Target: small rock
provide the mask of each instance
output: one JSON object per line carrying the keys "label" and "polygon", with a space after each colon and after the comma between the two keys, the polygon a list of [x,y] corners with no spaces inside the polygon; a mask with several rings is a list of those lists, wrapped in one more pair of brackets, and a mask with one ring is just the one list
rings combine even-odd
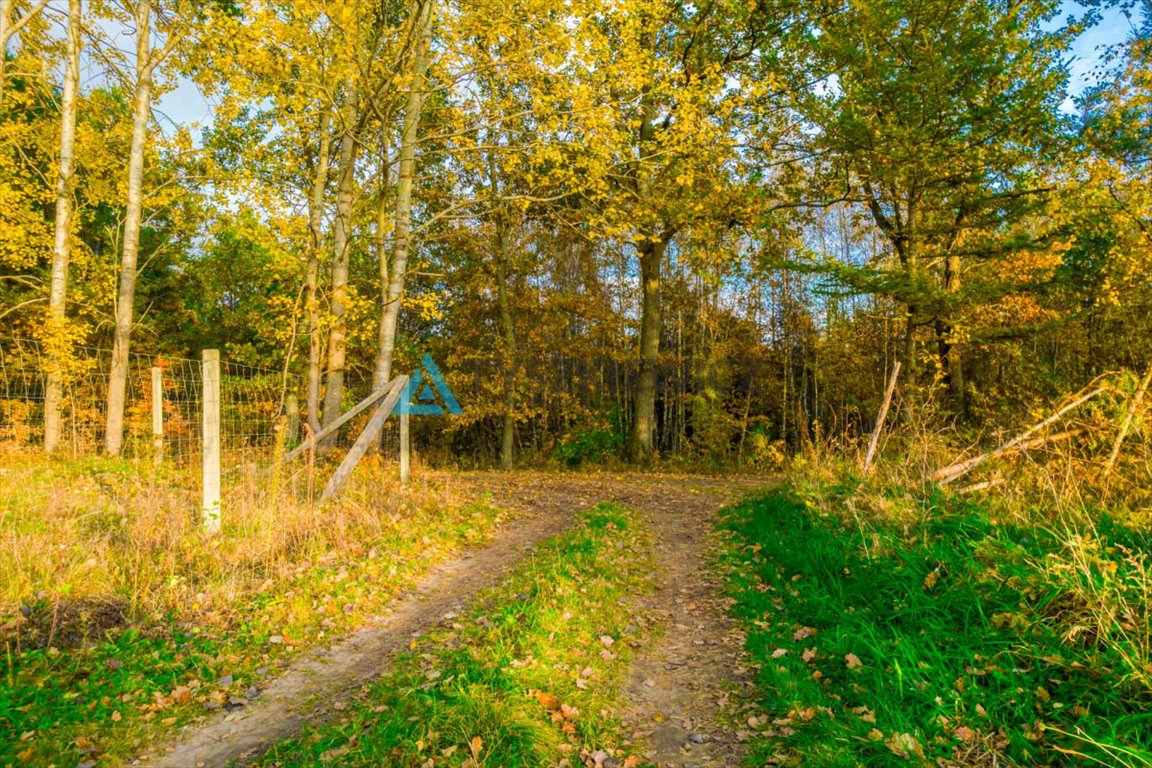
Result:
{"label": "small rock", "polygon": [[601,750],[597,750],[592,752],[588,755],[588,759],[592,761],[593,768],[618,768],[619,763],[605,751]]}
{"label": "small rock", "polygon": [[269,637],[268,642],[271,644],[283,644],[284,640],[283,636],[279,635],[274,635]]}
{"label": "small rock", "polygon": [[111,670],[118,670],[124,667],[124,662],[116,658],[109,658],[104,661],[104,665]]}
{"label": "small rock", "polygon": [[706,736],[696,732],[692,732],[688,734],[688,741],[694,744],[702,744],[706,742]]}
{"label": "small rock", "polygon": [[254,686],[249,687],[245,694],[248,699],[253,700],[259,697],[259,690]]}
{"label": "small rock", "polygon": [[234,676],[230,674],[224,676],[217,681],[217,686],[222,687],[228,687],[232,685],[234,681]]}

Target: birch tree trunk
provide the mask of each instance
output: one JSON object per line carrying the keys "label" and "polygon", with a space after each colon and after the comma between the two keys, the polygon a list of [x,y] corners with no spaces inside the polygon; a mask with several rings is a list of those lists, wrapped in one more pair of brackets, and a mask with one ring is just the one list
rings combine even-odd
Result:
{"label": "birch tree trunk", "polygon": [[[385,131],[381,149],[381,183],[377,202],[376,235],[376,245],[380,282],[381,312],[387,304],[390,279],[388,236],[389,222],[391,211],[388,192],[391,182],[389,169],[391,160],[389,143]],[[373,372],[373,391],[386,384],[387,380],[381,378],[383,372],[377,363]],[[378,328],[378,348],[380,342]]]}
{"label": "birch tree trunk", "polygon": [[319,290],[319,273],[323,242],[323,203],[327,183],[331,141],[330,125],[331,119],[329,108],[325,106],[321,115],[319,129],[319,145],[309,205],[309,218],[311,237],[311,247],[308,257],[306,276],[309,331],[309,359],[307,379],[307,422],[313,434],[320,432],[320,401],[322,366],[322,341],[320,325]]}
{"label": "birch tree trunk", "polygon": [[128,168],[128,187],[118,291],[116,299],[114,338],[107,405],[105,441],[105,450],[110,455],[119,455],[122,449],[123,427],[131,333],[133,323],[140,229],[142,220],[143,174],[150,116],[154,63],[151,48],[151,0],[138,0],[135,11],[136,23],[137,56],[133,119],[133,129]]}
{"label": "birch tree trunk", "polygon": [[378,336],[378,349],[375,370],[375,380],[386,381],[390,379],[396,343],[398,321],[411,245],[411,206],[416,160],[416,148],[424,98],[425,75],[428,59],[433,16],[433,0],[421,0],[415,10],[418,15],[414,27],[417,36],[409,72],[409,91],[405,107],[397,184],[394,235],[395,241],[387,294],[383,307]]}
{"label": "birch tree trunk", "polygon": [[11,35],[9,31],[10,23],[12,0],[0,0],[0,107],[3,103],[4,88],[6,81],[7,45]]}
{"label": "birch tree trunk", "polygon": [[[356,129],[359,115],[358,90],[353,77],[348,76],[345,86],[345,102],[342,118],[343,124],[339,160],[339,176],[336,200],[336,212],[333,234],[333,261],[331,273],[331,326],[329,330],[327,370],[324,395],[323,426],[327,426],[340,416],[346,360],[346,318],[349,265],[349,247],[355,188],[355,168],[357,149]],[[334,435],[324,442],[329,446],[337,439]]]}
{"label": "birch tree trunk", "polygon": [[[65,337],[67,279],[70,254],[69,233],[72,215],[72,194],[74,167],[74,153],[81,46],[81,0],[69,0],[67,22],[66,56],[61,104],[61,124],[59,164],[56,188],[55,220],[48,313],[46,333],[49,349],[44,408],[44,450],[50,454],[56,450],[61,432],[60,402],[62,393]],[[9,12],[8,0],[3,0],[5,6],[3,10],[4,22]],[[6,47],[0,51],[0,60],[6,55]],[[0,86],[4,76],[0,72]]]}

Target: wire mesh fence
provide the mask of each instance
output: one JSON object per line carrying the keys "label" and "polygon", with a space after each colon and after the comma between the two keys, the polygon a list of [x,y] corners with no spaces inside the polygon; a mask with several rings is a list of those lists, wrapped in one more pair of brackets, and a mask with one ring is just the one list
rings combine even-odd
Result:
{"label": "wire mesh fence", "polygon": [[[158,448],[163,461],[196,466],[202,449],[203,376],[201,360],[137,352],[129,354],[122,454],[125,458],[156,460]],[[285,388],[281,372],[220,360],[220,448],[228,459],[223,465],[226,472],[271,461],[277,435],[277,424],[284,410]],[[0,336],[0,450],[27,450],[44,444],[44,405],[46,386],[46,358],[42,346],[35,340]],[[59,454],[76,458],[100,454],[104,443],[111,350],[80,346],[72,348],[63,384]],[[157,447],[155,408],[160,410],[162,435]]]}

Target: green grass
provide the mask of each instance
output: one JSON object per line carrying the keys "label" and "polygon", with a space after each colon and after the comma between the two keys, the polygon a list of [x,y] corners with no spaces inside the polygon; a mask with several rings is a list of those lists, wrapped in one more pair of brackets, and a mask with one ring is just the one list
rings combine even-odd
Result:
{"label": "green grass", "polygon": [[618,705],[618,683],[631,654],[630,641],[641,639],[643,621],[631,613],[628,597],[647,587],[651,565],[650,542],[632,514],[619,506],[601,505],[585,513],[579,526],[544,543],[498,586],[484,593],[467,616],[455,618],[420,641],[336,723],[310,728],[266,754],[261,766],[490,766],[494,768],[543,768],[566,757],[576,766],[583,749],[620,749],[619,724],[610,712]]}
{"label": "green grass", "polygon": [[[1067,625],[1076,618],[1073,592],[1053,582],[1040,565],[1062,552],[1062,542],[1047,531],[994,525],[980,507],[925,499],[924,523],[894,528],[811,511],[786,489],[730,508],[723,526],[732,534],[728,563],[735,615],[747,626],[747,648],[760,670],[764,706],[771,714],[758,735],[749,765],[762,765],[770,757],[809,768],[924,765],[959,766],[998,765],[1057,766],[1077,765],[1152,766],[1152,699],[1147,688],[1125,674],[1124,637],[1071,638]],[[1111,542],[1100,549],[1104,572],[1123,582],[1126,565],[1117,543],[1149,551],[1149,538],[1110,524],[1099,527]]]}

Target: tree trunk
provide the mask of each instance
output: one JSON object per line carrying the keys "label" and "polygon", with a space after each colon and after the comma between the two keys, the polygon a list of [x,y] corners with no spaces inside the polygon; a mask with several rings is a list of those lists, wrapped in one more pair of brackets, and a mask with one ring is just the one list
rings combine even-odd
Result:
{"label": "tree trunk", "polygon": [[[385,131],[381,149],[381,182],[377,204],[376,233],[376,248],[380,281],[381,317],[388,302],[388,291],[390,284],[390,269],[388,253],[388,229],[390,209],[388,191],[390,184],[390,148]],[[373,389],[377,389],[387,382],[381,378],[384,372],[377,358],[373,373]],[[378,356],[381,343],[380,332],[383,327],[382,323],[378,330]]]}
{"label": "tree trunk", "polygon": [[319,273],[323,244],[323,204],[327,181],[331,142],[330,124],[331,120],[329,108],[325,105],[320,119],[318,154],[309,204],[309,218],[311,237],[311,246],[308,257],[306,278],[307,288],[307,306],[309,326],[309,359],[307,381],[307,421],[313,435],[320,431],[320,404],[322,349],[319,300]]}
{"label": "tree trunk", "polygon": [[502,359],[503,365],[503,425],[500,462],[502,469],[511,470],[514,464],[515,411],[516,336],[508,285],[509,279],[507,244],[506,240],[507,234],[502,223],[497,223],[497,296],[503,331]]}
{"label": "tree trunk", "polygon": [[397,186],[394,233],[395,240],[387,294],[382,311],[378,335],[378,350],[375,368],[377,380],[389,381],[396,345],[397,329],[411,244],[411,208],[418,134],[424,98],[425,70],[427,65],[433,15],[432,0],[423,0],[414,9],[417,15],[414,27],[416,38],[411,62],[409,91],[404,114]]}
{"label": "tree trunk", "polygon": [[[56,188],[56,202],[50,290],[46,335],[49,348],[44,410],[44,450],[50,454],[56,450],[61,432],[60,403],[63,383],[64,347],[67,343],[65,323],[68,267],[70,255],[69,236],[72,214],[72,185],[74,169],[74,149],[81,47],[81,0],[68,0],[66,57],[61,107],[61,131],[59,165]],[[5,23],[9,9],[5,0],[3,14]],[[0,50],[0,58],[7,54]]]}
{"label": "tree trunk", "polygon": [[[4,86],[6,81],[7,45],[11,35],[9,31],[12,6],[12,0],[0,0],[0,107],[3,103]],[[68,11],[71,13],[71,4]],[[67,76],[67,68],[64,76]]]}
{"label": "tree trunk", "polygon": [[[953,319],[950,317],[945,319],[943,327],[944,362],[951,401],[956,413],[962,417],[967,417],[967,403],[962,351],[955,338],[955,327]],[[953,296],[959,292],[961,284],[960,267],[960,255],[948,254],[945,263],[945,292]]]}
{"label": "tree trunk", "polygon": [[634,399],[634,414],[629,451],[632,461],[645,461],[651,458],[653,451],[653,434],[655,427],[655,401],[659,356],[661,326],[661,273],[662,263],[667,244],[667,239],[653,240],[649,238],[639,244],[640,254],[640,278],[642,294],[640,340],[639,344],[640,362],[636,383]]}
{"label": "tree trunk", "polygon": [[114,339],[108,394],[105,441],[106,453],[115,456],[121,452],[131,333],[133,321],[140,231],[141,227],[143,174],[149,123],[153,68],[150,41],[151,35],[150,0],[140,0],[136,6],[137,78],[135,90],[132,139],[129,158],[127,204],[124,228],[118,292],[116,301]]}
{"label": "tree trunk", "polygon": [[[327,370],[325,385],[322,425],[327,426],[340,416],[344,384],[346,357],[346,313],[350,253],[349,244],[355,189],[355,169],[357,142],[355,134],[358,117],[358,92],[353,78],[349,76],[345,84],[345,100],[339,161],[340,173],[336,198],[336,212],[333,235],[333,261],[331,273],[331,326],[329,330]],[[331,446],[338,437],[334,435],[325,441],[323,447]]]}

